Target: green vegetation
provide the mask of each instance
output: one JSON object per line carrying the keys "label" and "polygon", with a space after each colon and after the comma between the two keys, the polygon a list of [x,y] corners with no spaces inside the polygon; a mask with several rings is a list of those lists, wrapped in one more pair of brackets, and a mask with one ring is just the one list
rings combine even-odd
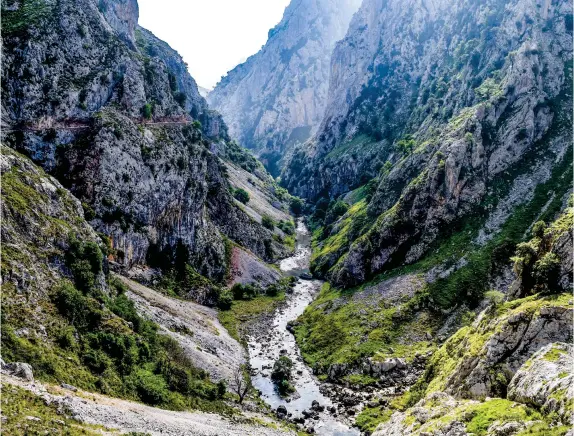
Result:
{"label": "green vegetation", "polygon": [[152,118],[153,108],[151,104],[147,103],[142,107],[142,116],[146,119],[150,119]]}
{"label": "green vegetation", "polygon": [[[59,412],[57,404],[48,404],[40,397],[24,389],[6,384],[2,384],[1,394],[2,402],[2,416],[6,418],[2,423],[2,433],[9,435],[36,435],[45,434],[46,428],[53,428],[55,433],[71,436],[88,435],[98,435],[102,433],[102,428],[76,421]],[[27,418],[32,417],[37,419]]]}
{"label": "green vegetation", "polygon": [[277,223],[277,227],[287,235],[292,236],[295,234],[295,224],[291,221],[284,220]]}
{"label": "green vegetation", "polygon": [[173,409],[198,408],[209,411],[229,412],[229,408],[221,401],[222,391],[209,380],[205,372],[196,368],[176,341],[166,336],[159,335],[157,325],[140,317],[137,313],[134,303],[125,296],[125,288],[121,282],[108,278],[107,285],[103,285],[102,256],[100,248],[92,242],[80,242],[72,236],[65,260],[75,282],[62,281],[53,289],[44,309],[53,317],[47,334],[52,341],[45,341],[35,337],[22,338],[15,334],[12,324],[3,316],[2,331],[3,358],[9,361],[23,361],[31,364],[37,377],[41,380],[54,383],[65,382],[89,391],[98,391],[109,395],[136,400]]}
{"label": "green vegetation", "polygon": [[[432,392],[445,390],[450,382],[450,377],[459,366],[472,359],[482,356],[486,351],[484,346],[494,333],[508,324],[508,319],[513,315],[520,313],[526,314],[530,317],[538,317],[541,309],[547,307],[564,307],[571,308],[571,295],[567,293],[544,297],[536,295],[504,303],[494,307],[483,317],[478,325],[472,325],[464,327],[457,331],[432,357],[423,376],[412,389],[407,403],[411,405],[424,395]],[[493,371],[491,383],[495,389],[501,380],[497,380],[497,371]]]}
{"label": "green vegetation", "polygon": [[234,190],[233,194],[235,198],[239,201],[244,204],[248,203],[250,199],[249,193],[245,190],[241,188],[238,188]]}
{"label": "green vegetation", "polygon": [[263,215],[261,223],[263,226],[264,227],[272,231],[274,230],[275,226],[275,222],[271,217],[267,215]]}
{"label": "green vegetation", "polygon": [[254,320],[260,315],[266,313],[270,313],[276,309],[285,298],[285,293],[281,292],[274,296],[261,295],[249,300],[238,300],[234,301],[229,310],[220,311],[218,315],[220,321],[234,339],[242,342],[241,332],[244,325],[250,321]]}
{"label": "green vegetation", "polygon": [[162,272],[161,280],[156,286],[157,289],[170,296],[185,298],[193,300],[195,296],[201,295],[202,303],[209,306],[226,305],[227,298],[222,287],[200,274],[190,265],[191,260],[188,248],[180,238],[174,247],[166,246],[160,250],[158,246],[152,243],[149,247],[146,257],[148,265],[154,268],[159,268]]}
{"label": "green vegetation", "polygon": [[50,5],[43,1],[39,0],[20,0],[17,10],[8,10],[2,9],[2,32],[7,36],[13,33],[25,31],[29,28],[37,26],[42,20],[50,17],[52,13]]}
{"label": "green vegetation", "polygon": [[280,356],[275,362],[271,374],[271,378],[275,384],[278,391],[280,395],[284,396],[295,391],[294,387],[290,383],[292,376],[292,371],[294,364],[290,358],[286,356]]}
{"label": "green vegetation", "polygon": [[290,204],[290,210],[296,215],[302,215],[304,206],[304,202],[301,198],[297,197],[291,197]]}
{"label": "green vegetation", "polygon": [[401,357],[409,361],[413,359],[416,353],[423,353],[433,348],[430,342],[418,340],[399,342],[399,338],[424,336],[426,332],[435,330],[437,319],[429,313],[423,313],[416,319],[411,318],[416,300],[408,300],[401,304],[387,305],[384,299],[353,299],[353,291],[342,291],[325,284],[316,299],[298,320],[295,330],[296,337],[305,361],[320,374],[324,374],[330,365],[337,363],[358,363],[364,358],[374,356],[375,360],[383,360],[389,357]]}

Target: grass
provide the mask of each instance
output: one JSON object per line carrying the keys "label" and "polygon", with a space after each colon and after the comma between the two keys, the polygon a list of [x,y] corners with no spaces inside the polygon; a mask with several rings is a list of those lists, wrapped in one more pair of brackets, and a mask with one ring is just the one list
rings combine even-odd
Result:
{"label": "grass", "polygon": [[235,300],[229,310],[224,310],[220,311],[218,316],[221,323],[227,330],[232,337],[243,343],[242,332],[243,327],[250,321],[265,313],[273,312],[285,299],[285,292],[279,292],[276,296],[260,295],[250,300]]}
{"label": "grass", "polygon": [[2,416],[6,418],[2,425],[2,434],[13,435],[41,435],[46,434],[48,427],[56,433],[70,436],[85,435],[97,435],[101,434],[102,429],[96,426],[80,423],[58,412],[56,404],[47,405],[43,399],[24,389],[4,383],[1,390],[2,406]]}
{"label": "grass", "polygon": [[30,27],[37,25],[44,18],[49,17],[51,10],[44,0],[21,0],[19,8],[13,11],[2,10],[2,31],[7,35],[25,30]]}
{"label": "grass", "polygon": [[376,302],[353,299],[354,291],[342,291],[325,284],[317,297],[298,320],[299,324],[295,326],[295,334],[303,356],[306,362],[317,369],[319,373],[326,372],[329,366],[336,363],[358,364],[362,359],[373,356],[375,360],[383,360],[389,357],[401,357],[409,361],[418,353],[425,352],[433,348],[429,341],[402,340],[410,335],[423,336],[427,332],[436,330],[435,319],[428,311],[414,319],[411,308],[414,299],[394,307],[387,307],[384,300]]}

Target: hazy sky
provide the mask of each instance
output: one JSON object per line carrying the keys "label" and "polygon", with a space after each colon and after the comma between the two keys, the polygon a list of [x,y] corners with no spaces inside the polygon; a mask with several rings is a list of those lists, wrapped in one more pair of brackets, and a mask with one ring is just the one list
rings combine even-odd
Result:
{"label": "hazy sky", "polygon": [[202,87],[211,88],[230,70],[249,56],[257,52],[266,41],[268,30],[277,24],[281,19],[288,0],[139,0],[140,17],[139,24],[153,33],[180,53],[189,66],[190,73]]}

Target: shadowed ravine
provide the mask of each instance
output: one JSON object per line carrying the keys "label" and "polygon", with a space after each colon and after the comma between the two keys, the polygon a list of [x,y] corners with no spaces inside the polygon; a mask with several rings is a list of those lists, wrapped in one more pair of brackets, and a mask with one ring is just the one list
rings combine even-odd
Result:
{"label": "shadowed ravine", "polygon": [[[258,337],[250,337],[248,345],[251,366],[256,374],[253,378],[254,387],[262,392],[262,397],[273,409],[283,404],[294,417],[301,416],[303,410],[309,410],[314,400],[325,406],[325,411],[319,414],[320,420],[307,419],[305,427],[313,426],[317,435],[338,435],[342,436],[359,435],[358,431],[350,428],[329,414],[328,409],[333,403],[319,391],[319,382],[312,375],[311,369],[304,364],[294,337],[286,328],[288,322],[295,319],[303,313],[321,287],[323,282],[318,280],[306,280],[299,278],[292,293],[287,298],[286,304],[276,312],[266,335],[263,331]],[[303,222],[299,220],[297,228],[297,246],[294,256],[284,259],[280,265],[281,270],[287,274],[299,277],[304,274],[309,274],[310,248],[310,237],[309,232]],[[271,370],[275,361],[280,355],[287,355],[295,364],[293,372],[294,376],[293,384],[297,392],[285,399],[278,394],[270,377]]]}

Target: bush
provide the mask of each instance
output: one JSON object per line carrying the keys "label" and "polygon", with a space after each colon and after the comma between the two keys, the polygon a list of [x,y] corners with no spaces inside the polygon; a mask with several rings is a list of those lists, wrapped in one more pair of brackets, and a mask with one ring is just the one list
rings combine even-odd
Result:
{"label": "bush", "polygon": [[97,244],[93,242],[82,243],[72,236],[70,243],[70,247],[66,254],[66,264],[70,269],[74,277],[76,287],[86,293],[93,291],[96,283],[96,277],[102,270],[103,255]]}
{"label": "bush", "polygon": [[264,215],[261,222],[262,226],[268,229],[273,231],[275,227],[275,223],[273,219],[269,216],[268,215]]}
{"label": "bush", "polygon": [[296,215],[300,215],[303,211],[304,204],[303,200],[297,197],[293,197],[290,202],[290,208],[292,212]]}
{"label": "bush", "polygon": [[348,204],[344,202],[339,200],[331,204],[326,214],[324,225],[328,225],[333,223],[347,212],[349,208]]}
{"label": "bush", "polygon": [[295,226],[293,222],[292,221],[288,221],[284,220],[286,221],[280,221],[277,225],[278,228],[288,235],[294,235],[295,233]]}
{"label": "bush", "polygon": [[187,100],[186,94],[183,92],[177,92],[174,96],[174,98],[179,105],[183,108],[185,108],[186,98]]}
{"label": "bush", "polygon": [[142,111],[143,118],[150,119],[152,118],[152,105],[148,103],[147,103],[143,106]]}
{"label": "bush", "polygon": [[166,382],[162,377],[145,370],[139,370],[136,374],[136,389],[141,400],[146,403],[153,405],[158,405],[164,403],[168,397],[168,392]]}
{"label": "bush", "polygon": [[250,199],[249,193],[243,189],[239,188],[234,191],[234,197],[239,201],[244,204],[248,203]]}
{"label": "bush", "polygon": [[231,308],[233,300],[233,295],[231,291],[227,289],[223,289],[225,290],[222,290],[219,296],[218,303],[218,308],[222,310],[228,310]]}
{"label": "bush", "polygon": [[293,387],[289,383],[291,379],[292,375],[292,370],[294,365],[292,361],[289,357],[285,356],[281,356],[275,361],[271,375],[271,378],[275,384],[280,394],[284,395],[293,391],[294,391]]}
{"label": "bush", "polygon": [[231,288],[231,292],[234,300],[250,300],[256,297],[260,292],[260,290],[254,286],[250,284],[245,284],[237,283]]}
{"label": "bush", "polygon": [[57,289],[54,298],[56,304],[61,314],[74,326],[81,329],[90,329],[94,328],[100,323],[103,313],[96,307],[100,306],[92,299],[87,297],[75,288],[68,282],[63,282]]}

